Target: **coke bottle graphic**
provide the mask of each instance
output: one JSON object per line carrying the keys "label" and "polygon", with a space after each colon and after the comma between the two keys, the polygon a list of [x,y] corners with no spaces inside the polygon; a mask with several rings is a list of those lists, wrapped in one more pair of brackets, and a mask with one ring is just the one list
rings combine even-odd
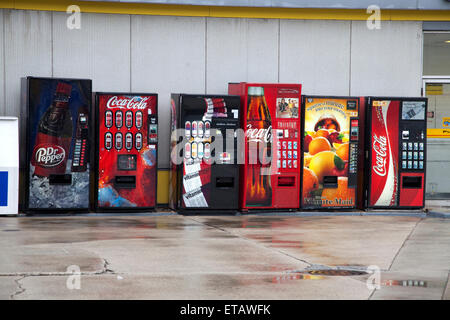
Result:
{"label": "coke bottle graphic", "polygon": [[272,200],[272,193],[270,169],[271,163],[270,163],[272,136],[271,117],[264,95],[264,87],[248,87],[248,99],[247,122],[246,135],[248,150],[247,179],[246,194],[246,204],[250,206],[271,206]]}
{"label": "coke bottle graphic", "polygon": [[68,104],[72,87],[70,84],[63,82],[58,82],[52,103],[39,121],[35,145],[32,154],[31,162],[35,166],[34,175],[43,177],[47,177],[52,174],[64,174],[66,170],[66,164],[68,159],[72,137],[73,127],[72,119]]}

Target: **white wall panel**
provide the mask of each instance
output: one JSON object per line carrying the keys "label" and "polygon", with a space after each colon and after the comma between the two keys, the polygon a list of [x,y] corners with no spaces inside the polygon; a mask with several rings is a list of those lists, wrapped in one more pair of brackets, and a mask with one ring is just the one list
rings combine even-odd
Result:
{"label": "white wall panel", "polygon": [[381,21],[381,29],[369,30],[365,21],[353,21],[352,26],[351,77],[351,95],[380,95],[411,96],[420,96],[422,69],[422,23],[405,21]]}
{"label": "white wall panel", "polygon": [[81,29],[69,29],[66,25],[68,14],[54,12],[53,17],[53,73],[55,77],[80,78],[93,79],[93,91],[130,91],[130,15],[97,14],[81,13]]}
{"label": "white wall panel", "polygon": [[278,44],[279,24],[279,20],[259,19],[235,19],[207,18],[207,55],[206,59],[207,81],[207,93],[214,94],[226,94],[228,91],[227,83],[244,81],[257,82],[278,82]]}
{"label": "white wall panel", "polygon": [[48,77],[52,75],[51,28],[51,13],[47,12],[37,11],[5,10],[4,9],[5,60],[5,88],[6,94],[5,115],[14,116],[18,116],[20,112],[20,78],[27,76],[44,76]]}
{"label": "white wall panel", "polygon": [[159,124],[159,167],[163,168],[169,166],[170,108],[170,93],[205,93],[205,18],[177,17],[149,16],[132,16],[131,31],[132,35],[131,44],[131,90],[137,92],[158,92]]}
{"label": "white wall panel", "polygon": [[4,88],[5,82],[4,61],[4,17],[3,19],[4,10],[0,8],[0,116],[4,116],[6,108],[5,107],[5,92]]}
{"label": "white wall panel", "polygon": [[303,87],[302,91],[306,94],[339,95],[348,95],[349,91],[350,49],[350,22],[346,21],[288,20],[281,20],[280,25],[280,82],[291,83],[302,83]]}

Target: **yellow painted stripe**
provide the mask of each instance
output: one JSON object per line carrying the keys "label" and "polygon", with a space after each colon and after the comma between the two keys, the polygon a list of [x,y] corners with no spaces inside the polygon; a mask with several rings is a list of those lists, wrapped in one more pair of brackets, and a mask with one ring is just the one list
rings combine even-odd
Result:
{"label": "yellow painted stripe", "polygon": [[439,129],[429,128],[431,129],[427,129],[427,137],[430,138],[450,138],[450,130],[448,129]]}
{"label": "yellow painted stripe", "polygon": [[157,192],[157,204],[168,204],[169,200],[169,171],[167,170],[163,170],[159,169],[158,171]]}
{"label": "yellow painted stripe", "polygon": [[[229,18],[258,18],[291,19],[324,20],[366,20],[369,15],[366,10],[358,9],[340,9],[288,8],[248,7],[206,6],[180,5],[141,3],[109,2],[90,1],[86,2],[70,0],[43,0],[39,1],[27,0],[0,0],[0,8],[4,8],[28,10],[62,11],[64,12],[69,5],[78,5],[82,12],[99,13],[128,14],[155,15],[180,16],[216,17]],[[381,10],[381,20],[388,20],[442,21],[450,21],[450,10],[386,10]]]}

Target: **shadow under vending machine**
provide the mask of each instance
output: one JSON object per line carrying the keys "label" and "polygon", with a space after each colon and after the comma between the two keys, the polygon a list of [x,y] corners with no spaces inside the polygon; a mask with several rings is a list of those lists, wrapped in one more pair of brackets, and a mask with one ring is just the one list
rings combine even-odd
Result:
{"label": "shadow under vending machine", "polygon": [[96,185],[95,202],[96,210],[101,211],[126,210],[144,210],[153,209],[156,205],[157,167],[158,122],[157,113],[157,94],[149,93],[110,93],[96,92],[95,97],[96,123],[97,130],[96,149]]}
{"label": "shadow under vending machine", "polygon": [[366,207],[371,208],[397,209],[418,208],[423,208],[425,199],[426,138],[427,124],[426,120],[427,108],[427,98],[377,97],[368,97],[366,111],[366,153],[367,157],[366,162]]}
{"label": "shadow under vending machine", "polygon": [[239,188],[239,166],[237,157],[238,135],[237,131],[240,127],[240,100],[239,96],[219,95],[206,95],[172,94],[171,99],[171,165],[170,176],[169,205],[171,209],[186,213],[191,212],[201,213],[203,211],[226,212],[238,210]]}
{"label": "shadow under vending machine", "polygon": [[25,171],[25,193],[23,201],[23,210],[28,213],[36,211],[54,212],[71,211],[88,211],[90,200],[90,170],[91,126],[91,114],[92,80],[26,77],[22,81],[22,92],[27,112],[26,141],[26,153],[22,167]]}
{"label": "shadow under vending machine", "polygon": [[245,131],[244,154],[244,163],[241,167],[241,188],[240,207],[243,211],[267,209],[291,209],[295,210],[299,208],[301,149],[300,113],[301,95],[301,84],[277,84],[243,83],[229,83],[228,90],[229,94],[235,94],[241,96],[242,127]]}
{"label": "shadow under vending machine", "polygon": [[305,209],[356,208],[358,191],[358,171],[361,143],[360,125],[364,121],[360,117],[360,97],[307,96],[303,96],[302,108],[303,112],[302,175],[301,208]]}

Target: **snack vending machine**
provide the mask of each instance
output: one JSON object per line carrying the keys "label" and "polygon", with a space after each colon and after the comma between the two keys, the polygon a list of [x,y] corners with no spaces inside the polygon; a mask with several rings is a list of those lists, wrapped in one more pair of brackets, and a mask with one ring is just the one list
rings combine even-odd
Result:
{"label": "snack vending machine", "polygon": [[91,80],[71,79],[43,78],[30,77],[22,79],[23,105],[27,112],[26,153],[21,164],[25,177],[25,193],[23,199],[23,210],[27,212],[42,211],[88,211],[90,198],[90,154],[91,142],[90,138],[91,130]]}
{"label": "snack vending machine", "polygon": [[367,163],[366,192],[366,207],[371,208],[401,209],[406,208],[423,208],[425,199],[426,138],[426,130],[427,98],[372,97],[368,97],[367,101],[366,118],[367,133],[366,146]]}
{"label": "snack vending machine", "polygon": [[302,174],[301,208],[305,209],[338,208],[356,208],[357,204],[358,169],[360,140],[359,128],[362,121],[359,116],[360,106],[360,98],[356,97],[303,96],[303,130],[302,157],[303,161]]}
{"label": "snack vending machine", "polygon": [[241,167],[241,190],[240,207],[243,211],[265,209],[299,209],[301,151],[300,120],[301,84],[271,84],[249,83],[229,83],[228,90],[229,94],[235,94],[241,96],[242,127],[245,131],[244,154],[244,163]]}
{"label": "snack vending machine", "polygon": [[218,95],[204,95],[172,94],[171,105],[171,159],[169,205],[173,210],[188,212],[194,210],[198,213],[206,210],[223,211],[237,211],[239,194],[239,167],[237,159],[238,135],[237,130],[240,126],[239,118],[240,114],[240,100],[238,96]]}
{"label": "snack vending machine", "polygon": [[127,93],[96,93],[95,100],[97,125],[97,168],[96,182],[97,186],[95,204],[97,210],[101,211],[131,209],[153,209],[156,205],[157,165],[158,124],[157,111],[157,94]]}

